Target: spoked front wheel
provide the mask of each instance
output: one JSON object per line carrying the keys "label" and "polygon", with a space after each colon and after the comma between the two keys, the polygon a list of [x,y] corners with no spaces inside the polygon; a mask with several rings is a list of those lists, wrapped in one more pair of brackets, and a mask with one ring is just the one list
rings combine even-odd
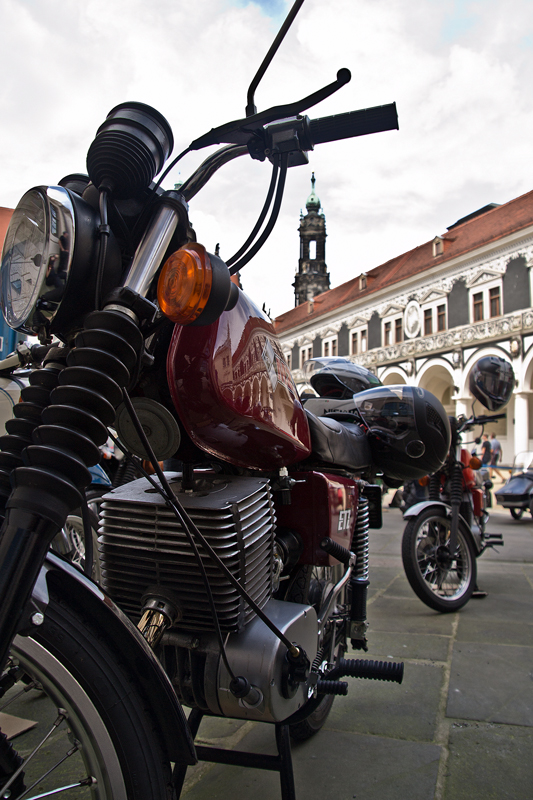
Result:
{"label": "spoked front wheel", "polygon": [[474,547],[471,538],[460,521],[455,552],[451,553],[449,547],[451,520],[432,509],[427,510],[409,521],[404,531],[402,542],[402,559],[407,579],[415,593],[427,606],[440,612],[451,612],[462,608],[469,600],[476,586],[476,559]]}
{"label": "spoked front wheel", "polygon": [[[37,629],[34,637],[17,637],[12,647],[8,669],[19,668],[19,681],[2,700],[12,700],[6,711],[16,717],[36,721],[36,725],[14,739],[12,745],[19,758],[4,743],[0,743],[4,757],[0,767],[0,797],[9,796],[11,800],[53,796],[92,800],[169,800],[172,796],[170,766],[140,687],[130,677],[127,664],[123,664],[101,632],[92,631],[83,614],[71,608],[63,608],[51,599],[42,625]],[[19,777],[15,777],[13,770],[21,759],[27,759]]]}

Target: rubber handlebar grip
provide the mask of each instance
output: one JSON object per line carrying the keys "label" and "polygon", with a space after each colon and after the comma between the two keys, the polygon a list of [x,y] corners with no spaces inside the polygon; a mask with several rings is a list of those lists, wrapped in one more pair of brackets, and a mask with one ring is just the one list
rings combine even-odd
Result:
{"label": "rubber handlebar grip", "polygon": [[398,129],[398,117],[395,103],[384,105],[316,119],[310,121],[310,137],[313,145],[389,130]]}

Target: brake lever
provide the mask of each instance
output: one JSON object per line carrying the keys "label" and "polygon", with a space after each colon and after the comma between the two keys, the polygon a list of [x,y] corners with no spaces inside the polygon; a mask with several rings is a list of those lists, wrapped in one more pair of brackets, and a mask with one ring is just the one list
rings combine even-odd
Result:
{"label": "brake lever", "polygon": [[267,124],[274,121],[296,116],[330,96],[351,80],[351,74],[348,69],[343,68],[338,71],[336,80],[328,85],[297,102],[273,107],[248,117],[233,121],[213,129],[192,142],[189,146],[189,150],[197,150],[211,145],[225,143],[246,145],[251,138]]}

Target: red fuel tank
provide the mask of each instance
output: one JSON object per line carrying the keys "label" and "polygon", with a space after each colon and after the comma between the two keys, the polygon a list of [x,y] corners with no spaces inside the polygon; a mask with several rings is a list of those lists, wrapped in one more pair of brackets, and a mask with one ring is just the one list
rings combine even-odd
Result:
{"label": "red fuel tank", "polygon": [[224,312],[216,322],[209,326],[197,327],[175,325],[167,360],[167,375],[172,398],[181,420],[193,442],[204,451],[238,466],[262,469],[273,469],[300,461],[309,455],[311,448],[309,427],[290,372],[285,362],[273,325],[240,290],[238,302],[232,310]]}

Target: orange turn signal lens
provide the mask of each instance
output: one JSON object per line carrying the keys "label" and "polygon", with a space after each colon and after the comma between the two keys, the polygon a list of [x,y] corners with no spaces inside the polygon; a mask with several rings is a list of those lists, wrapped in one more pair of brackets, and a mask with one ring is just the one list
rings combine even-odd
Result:
{"label": "orange turn signal lens", "polygon": [[482,464],[481,460],[477,457],[473,455],[470,459],[469,463],[469,467],[474,470],[477,470],[481,468]]}
{"label": "orange turn signal lens", "polygon": [[418,480],[419,485],[422,487],[424,487],[428,485],[429,483],[429,476],[424,476]]}
{"label": "orange turn signal lens", "polygon": [[170,256],[164,264],[158,283],[157,293],[159,305],[162,311],[171,321],[184,325],[194,322],[200,315],[204,309],[209,299],[213,281],[213,272],[211,262],[203,245],[196,243],[188,243]]}

